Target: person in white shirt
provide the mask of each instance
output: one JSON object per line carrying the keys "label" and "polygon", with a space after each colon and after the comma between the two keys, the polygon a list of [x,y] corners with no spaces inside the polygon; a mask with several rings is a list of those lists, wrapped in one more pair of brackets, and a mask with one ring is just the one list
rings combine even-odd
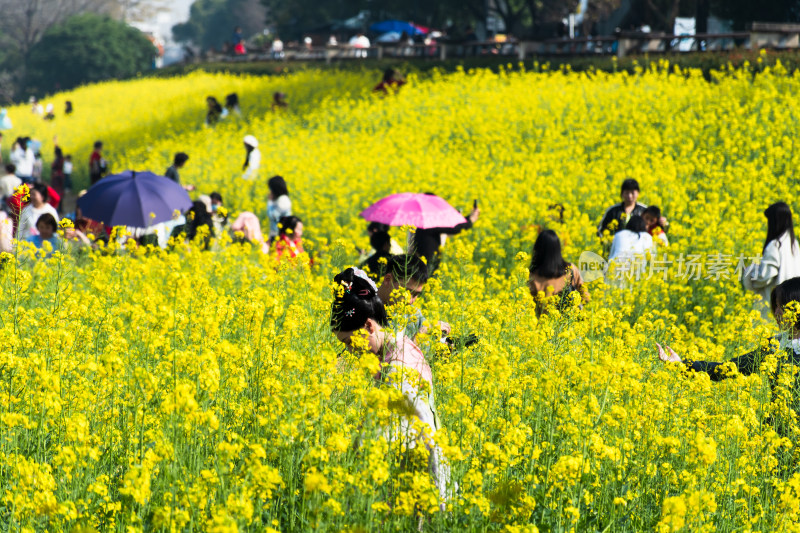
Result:
{"label": "person in white shirt", "polygon": [[246,158],[243,167],[243,179],[253,180],[257,175],[260,166],[261,156],[258,146],[258,141],[253,135],[246,135],[244,138],[244,144],[246,151]]}
{"label": "person in white shirt", "polygon": [[276,37],[273,41],[271,46],[271,50],[273,59],[283,59],[284,55],[284,45],[281,39]]}
{"label": "person in white shirt", "polygon": [[358,33],[358,34],[351,38],[349,42],[349,45],[356,49],[356,57],[367,58],[367,51],[366,49],[370,48],[371,44],[368,38],[362,33]]}
{"label": "person in white shirt", "polygon": [[59,216],[55,208],[47,202],[49,198],[47,187],[44,184],[36,183],[30,186],[30,203],[22,209],[16,239],[21,241],[38,234],[36,227],[36,223],[41,215],[49,212],[55,219],[57,223],[59,220]]}
{"label": "person in white shirt", "polygon": [[15,189],[22,184],[22,180],[15,175],[16,167],[12,164],[7,164],[5,167],[6,174],[0,178],[0,200],[4,199],[14,194]]}
{"label": "person in white shirt", "polygon": [[16,166],[16,174],[24,182],[29,183],[33,181],[33,177],[35,160],[35,155],[30,145],[30,139],[25,137],[21,137],[16,140],[10,156],[11,162]]}
{"label": "person in white shirt", "polygon": [[785,202],[778,202],[768,207],[764,212],[768,222],[767,235],[763,249],[760,263],[751,265],[742,273],[742,283],[745,289],[753,291],[761,295],[763,299],[757,303],[757,308],[761,311],[762,317],[768,320],[770,311],[769,306],[771,292],[776,286],[789,279],[800,276],[800,245],[794,235],[792,213],[790,208]]}
{"label": "person in white shirt", "polygon": [[635,215],[628,220],[624,230],[617,232],[611,244],[611,252],[608,256],[608,262],[617,264],[617,268],[621,268],[616,274],[618,280],[631,276],[637,271],[633,262],[646,261],[647,253],[655,253],[653,238],[647,231],[647,226],[642,217]]}
{"label": "person in white shirt", "polygon": [[633,215],[626,225],[625,229],[616,233],[612,242],[611,249],[608,261],[617,260],[624,258],[645,257],[648,252],[652,252],[654,244],[652,237],[647,231],[645,221],[641,216]]}

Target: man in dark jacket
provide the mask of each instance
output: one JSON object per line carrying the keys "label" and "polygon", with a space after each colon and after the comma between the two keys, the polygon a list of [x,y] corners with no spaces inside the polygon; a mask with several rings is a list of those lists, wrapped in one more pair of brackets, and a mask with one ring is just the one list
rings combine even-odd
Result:
{"label": "man in dark jacket", "polygon": [[[634,179],[629,178],[624,180],[621,187],[621,196],[622,202],[608,208],[605,213],[598,228],[598,236],[602,236],[604,231],[608,229],[613,234],[625,228],[628,221],[633,216],[642,216],[647,206],[637,202],[639,194],[639,183]],[[610,227],[613,221],[617,222],[616,226]]]}

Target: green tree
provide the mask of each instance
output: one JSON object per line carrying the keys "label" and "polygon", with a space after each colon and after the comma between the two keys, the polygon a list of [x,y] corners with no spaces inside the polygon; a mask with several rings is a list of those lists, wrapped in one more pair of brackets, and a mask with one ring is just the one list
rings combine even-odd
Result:
{"label": "green tree", "polygon": [[63,23],[49,29],[31,50],[29,60],[29,90],[39,93],[69,89],[82,84],[111,79],[126,78],[151,68],[155,50],[149,40],[138,30],[111,18],[87,13],[71,17]]}

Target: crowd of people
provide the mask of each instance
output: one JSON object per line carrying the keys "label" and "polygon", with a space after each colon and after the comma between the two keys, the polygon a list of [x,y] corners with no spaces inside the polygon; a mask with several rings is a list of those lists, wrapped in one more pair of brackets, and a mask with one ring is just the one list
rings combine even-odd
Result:
{"label": "crowd of people", "polygon": [[[432,438],[442,425],[436,413],[433,371],[417,337],[427,335],[458,350],[479,340],[470,334],[455,343],[450,325],[442,321],[431,324],[414,304],[441,263],[447,238],[472,228],[481,215],[476,201],[463,223],[450,227],[416,229],[402,244],[390,236],[390,226],[372,221],[366,227],[372,249],[361,254],[360,268],[348,268],[336,276],[330,326],[337,339],[351,350],[362,348],[378,357],[380,368],[374,381],[396,388],[411,407],[394,427],[385,427],[385,437],[391,441],[406,439],[409,446],[424,445],[430,456],[429,465],[443,506],[450,496],[449,469],[446,458]],[[87,247],[111,238],[111,228],[84,216],[78,207],[74,212],[61,214],[61,199],[72,187],[72,161],[55,140],[50,185],[42,181],[41,144],[26,137],[16,138],[0,182],[3,209],[0,213],[0,251],[12,252],[15,239],[49,252],[62,248],[64,241]],[[269,193],[263,214],[268,227],[265,236],[257,213],[243,212],[229,222],[221,193],[199,194],[188,211],[175,220],[157,225],[138,235],[125,237],[139,245],[170,246],[170,241],[194,240],[209,250],[224,232],[229,232],[234,242],[249,242],[264,254],[273,253],[279,262],[304,255],[304,221],[294,213],[288,182],[278,174],[267,179]],[[766,208],[767,230],[760,263],[752,265],[742,276],[743,287],[761,295],[760,309],[766,318],[771,312],[782,332],[776,348],[756,350],[730,362],[742,375],[756,372],[765,356],[778,349],[787,351],[791,364],[800,364],[800,312],[785,318],[784,308],[793,303],[800,309],[800,245],[795,238],[791,208],[781,201]],[[620,202],[607,208],[596,231],[612,264],[653,254],[670,245],[667,235],[669,224],[659,207],[639,203],[640,186],[635,179],[625,179],[620,187]],[[554,229],[541,229],[531,250],[528,283],[539,316],[555,308],[561,312],[590,302],[590,295],[579,268],[563,256],[561,240]],[[690,370],[707,373],[715,380],[728,376],[722,363],[685,361],[669,347],[656,346],[661,360],[685,364]],[[242,140],[245,154],[240,177],[251,181],[260,179],[261,155],[257,138],[247,134]],[[206,124],[211,126],[231,115],[241,114],[237,94],[226,95],[224,108],[212,95],[207,98]],[[88,175],[93,186],[110,173],[101,141],[96,142],[88,162]],[[177,152],[163,174],[189,192],[195,191],[194,185],[181,183],[181,173],[190,160],[189,153]],[[389,68],[373,91],[389,95],[405,84],[398,72]],[[273,109],[286,107],[286,95],[275,92]],[[399,306],[405,312],[388,314],[386,306]],[[560,212],[554,221],[563,221],[564,206],[556,205]],[[423,422],[421,431],[413,419]],[[66,217],[71,223],[59,224]]]}

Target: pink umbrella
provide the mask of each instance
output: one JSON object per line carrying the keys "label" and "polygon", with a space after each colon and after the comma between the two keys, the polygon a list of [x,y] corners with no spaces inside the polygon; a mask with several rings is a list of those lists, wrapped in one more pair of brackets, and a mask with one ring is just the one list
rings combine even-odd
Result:
{"label": "pink umbrella", "polygon": [[397,193],[381,199],[359,214],[366,220],[394,226],[410,225],[420,229],[439,228],[450,228],[467,221],[460,213],[443,199],[435,195],[414,193]]}

